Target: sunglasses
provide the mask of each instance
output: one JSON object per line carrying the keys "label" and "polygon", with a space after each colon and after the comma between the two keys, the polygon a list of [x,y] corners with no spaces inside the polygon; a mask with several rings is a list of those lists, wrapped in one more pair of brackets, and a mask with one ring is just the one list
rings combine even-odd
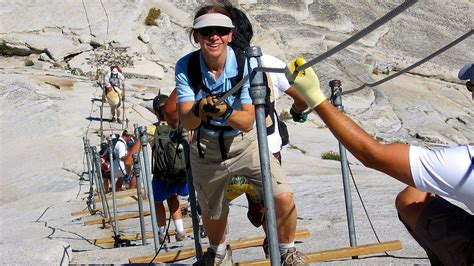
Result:
{"label": "sunglasses", "polygon": [[224,36],[230,33],[231,29],[232,28],[222,27],[203,27],[205,28],[196,29],[195,31],[201,35],[205,37],[208,37],[215,34],[219,36]]}

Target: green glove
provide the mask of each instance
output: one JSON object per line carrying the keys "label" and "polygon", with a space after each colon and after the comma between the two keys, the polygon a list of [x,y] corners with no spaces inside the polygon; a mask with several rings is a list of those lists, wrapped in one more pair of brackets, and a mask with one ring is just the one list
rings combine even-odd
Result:
{"label": "green glove", "polygon": [[299,57],[289,63],[286,68],[285,71],[286,76],[292,85],[305,100],[310,108],[314,108],[323,102],[326,98],[320,89],[319,79],[313,69],[310,67],[302,71],[297,73],[296,77],[293,76],[296,68],[301,65],[306,63],[305,59]]}

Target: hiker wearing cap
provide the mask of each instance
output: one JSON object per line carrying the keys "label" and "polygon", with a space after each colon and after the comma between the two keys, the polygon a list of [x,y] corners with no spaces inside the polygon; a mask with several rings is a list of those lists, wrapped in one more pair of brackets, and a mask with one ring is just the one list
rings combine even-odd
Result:
{"label": "hiker wearing cap", "polygon": [[119,66],[112,66],[111,71],[107,73],[104,79],[105,85],[105,97],[110,107],[111,111],[111,122],[117,121],[120,125],[122,122],[120,118],[121,114],[120,107],[125,97],[124,92],[124,85],[125,79],[123,75],[119,70]]}
{"label": "hiker wearing cap", "polygon": [[[152,181],[157,219],[159,227],[159,234],[160,242],[164,242],[166,235],[166,213],[164,208],[163,201],[167,200],[168,207],[175,226],[175,241],[182,241],[186,239],[186,233],[184,230],[184,221],[180,206],[179,196],[188,196],[189,192],[186,176],[185,169],[178,174],[170,174],[174,171],[168,171],[159,167],[157,161],[163,162],[167,158],[160,158],[165,156],[164,150],[159,150],[171,141],[175,141],[173,136],[179,134],[183,137],[183,133],[176,130],[167,125],[167,119],[163,110],[168,97],[167,95],[160,94],[153,99],[153,109],[158,121],[158,122],[146,128],[149,136],[148,140],[152,148],[153,166],[153,181]],[[184,153],[179,157],[174,155],[168,156],[173,158],[168,166],[178,170],[178,164],[183,167],[184,161]],[[173,152],[178,148],[175,144],[172,148]]]}
{"label": "hiker wearing cap", "polygon": [[[305,63],[304,59],[298,58],[290,63],[286,69],[287,76],[290,81],[296,75],[293,85],[304,98],[307,103],[320,117],[339,141],[359,160],[366,166],[384,172],[409,186],[398,194],[395,203],[400,219],[414,238],[424,248],[432,265],[471,265],[474,260],[474,143],[446,148],[427,148],[404,144],[381,144],[330,103],[326,99],[319,86],[319,79],[311,67],[296,74],[294,69]],[[459,73],[459,78],[472,80],[472,64],[461,69]],[[449,198],[462,203],[469,209],[470,213],[443,198]],[[472,87],[472,82],[468,87]]]}
{"label": "hiker wearing cap", "polygon": [[[159,121],[147,126],[147,131],[148,141],[152,150],[152,168],[153,178],[152,182],[156,213],[156,217],[159,228],[159,238],[161,244],[165,241],[167,232],[166,213],[163,201],[167,200],[167,205],[174,223],[176,235],[175,236],[176,241],[182,241],[186,239],[186,233],[184,229],[184,223],[183,216],[181,212],[179,196],[188,196],[189,192],[186,176],[185,168],[184,153],[180,141],[187,137],[189,132],[177,129],[177,125],[174,127],[170,127],[167,122],[168,118],[164,111],[165,104],[169,98],[167,95],[159,94],[153,99],[153,112]],[[131,149],[131,153],[129,159],[131,162],[131,154],[140,152],[141,143],[139,139]],[[181,154],[169,154],[177,150]]]}
{"label": "hiker wearing cap", "polygon": [[[191,164],[198,201],[202,211],[202,221],[208,237],[210,245],[204,256],[205,263],[215,265],[232,264],[231,252],[226,243],[225,232],[229,207],[226,196],[229,183],[234,175],[246,175],[259,194],[263,196],[262,178],[260,170],[255,124],[255,110],[249,95],[249,82],[245,82],[239,93],[232,95],[220,104],[213,106],[219,96],[232,88],[232,84],[239,72],[235,49],[227,45],[232,41],[234,26],[228,12],[222,6],[206,6],[199,9],[194,18],[192,39],[201,46],[200,51],[191,53],[181,58],[176,65],[177,108],[181,121],[186,129],[195,130],[190,147]],[[294,241],[296,229],[296,209],[294,204],[292,191],[278,161],[270,155],[271,173],[276,212],[278,235],[281,253],[285,254],[292,251],[297,256]],[[197,54],[200,64],[201,86],[192,86],[189,78],[197,73],[187,69],[189,61]],[[244,69],[242,74],[247,75],[248,71]]]}

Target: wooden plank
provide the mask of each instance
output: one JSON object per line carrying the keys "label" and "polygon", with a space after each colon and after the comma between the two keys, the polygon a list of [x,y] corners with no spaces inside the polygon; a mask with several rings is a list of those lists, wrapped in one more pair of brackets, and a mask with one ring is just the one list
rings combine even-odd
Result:
{"label": "wooden plank", "polygon": [[[306,253],[304,258],[305,262],[309,263],[322,261],[336,259],[346,258],[356,256],[365,255],[390,251],[398,250],[402,249],[402,245],[400,241],[396,240],[397,241],[391,241],[365,245],[322,251],[310,253]],[[241,266],[243,265],[247,266],[251,265],[253,266],[270,265],[270,260],[253,260],[255,261],[250,261],[238,263],[235,264]]]}
{"label": "wooden plank", "polygon": [[[84,222],[84,224],[85,226],[98,224],[109,223],[113,221],[114,221],[114,217],[112,215],[109,219],[101,218],[89,221]],[[117,218],[119,221],[124,220],[136,218],[138,218],[140,217],[139,212],[134,212],[132,213],[128,213],[123,215],[119,215]],[[145,210],[144,212],[144,216],[148,216],[150,215],[150,211],[149,210]],[[180,207],[187,207],[187,204],[181,204]],[[169,211],[166,205],[165,207],[165,211],[167,212]]]}
{"label": "wooden plank", "polygon": [[[87,210],[83,210],[71,213],[72,216],[76,216],[90,214],[89,210],[85,209]],[[129,206],[135,204],[137,204],[137,201],[130,201],[125,203],[117,204],[117,208]],[[97,208],[96,207],[96,211],[101,211],[104,209],[101,207]],[[148,202],[148,199],[143,199],[143,203]],[[113,208],[109,208],[112,210],[113,210]],[[131,197],[134,198],[134,196]]]}
{"label": "wooden plank", "polygon": [[[114,221],[114,217],[111,217],[107,219],[103,218],[101,218],[89,221],[84,222],[85,227],[86,226],[99,224],[108,223]],[[119,221],[124,220],[136,218],[138,218],[140,217],[139,212],[134,212],[132,213],[128,213],[123,215],[119,215],[117,218]],[[148,216],[150,215],[150,211],[144,211],[144,216]]]}
{"label": "wooden plank", "polygon": [[[106,238],[98,239],[94,240],[94,244],[106,244],[113,243],[115,242],[114,238],[110,237],[111,238]],[[125,240],[141,240],[141,234],[137,233],[138,234],[129,235],[125,235],[120,237],[120,239]],[[153,238],[153,232],[146,232],[145,234],[145,238]],[[186,233],[190,233],[193,232],[193,228],[191,227],[189,227],[184,229]],[[175,230],[169,230],[168,233],[171,236],[176,235]]]}
{"label": "wooden plank", "polygon": [[[116,197],[117,199],[130,197],[138,195],[136,189],[127,189],[129,190],[125,190],[117,192],[116,193]],[[111,201],[112,197],[112,193],[110,193],[106,195],[106,199]],[[100,198],[99,196],[95,196],[94,199],[96,202],[100,202]],[[142,195],[144,195],[144,191],[142,191]]]}
{"label": "wooden plank", "polygon": [[[129,263],[143,263],[166,262],[172,262],[190,258],[196,255],[195,249],[185,249],[175,252],[169,252],[158,256],[152,261],[154,255],[149,256],[137,257],[129,259]],[[262,246],[265,236],[257,236],[259,237],[248,238],[232,241],[229,243],[232,249],[233,250],[251,247]],[[298,239],[309,237],[310,233],[308,229],[303,229],[296,232],[295,238]],[[203,245],[203,250],[207,250],[207,245]]]}

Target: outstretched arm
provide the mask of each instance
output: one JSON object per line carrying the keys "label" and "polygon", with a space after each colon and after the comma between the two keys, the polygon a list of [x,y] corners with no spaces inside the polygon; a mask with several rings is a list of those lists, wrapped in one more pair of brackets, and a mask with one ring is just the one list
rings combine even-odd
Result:
{"label": "outstretched arm", "polygon": [[174,89],[167,100],[164,107],[164,112],[166,121],[169,126],[173,128],[177,128],[179,124],[179,118],[177,110],[177,100],[176,89]]}
{"label": "outstretched arm", "polygon": [[[377,141],[347,116],[341,112],[330,103],[326,99],[319,86],[319,79],[311,67],[298,74],[294,82],[293,86],[304,99],[308,105],[315,110],[337,139],[359,160],[366,166],[383,172],[410,186],[415,187],[414,181],[411,176],[409,161],[409,146],[405,144],[382,144]],[[304,64],[304,59],[299,58],[289,64],[287,68],[287,77],[291,78],[297,66]]]}
{"label": "outstretched arm", "polygon": [[416,187],[411,176],[409,161],[409,146],[406,144],[382,144],[377,141],[347,116],[339,111],[339,110],[326,100],[319,105],[314,108],[314,109],[325,123],[334,135],[351,153],[367,167],[372,168],[385,173],[410,186]]}

